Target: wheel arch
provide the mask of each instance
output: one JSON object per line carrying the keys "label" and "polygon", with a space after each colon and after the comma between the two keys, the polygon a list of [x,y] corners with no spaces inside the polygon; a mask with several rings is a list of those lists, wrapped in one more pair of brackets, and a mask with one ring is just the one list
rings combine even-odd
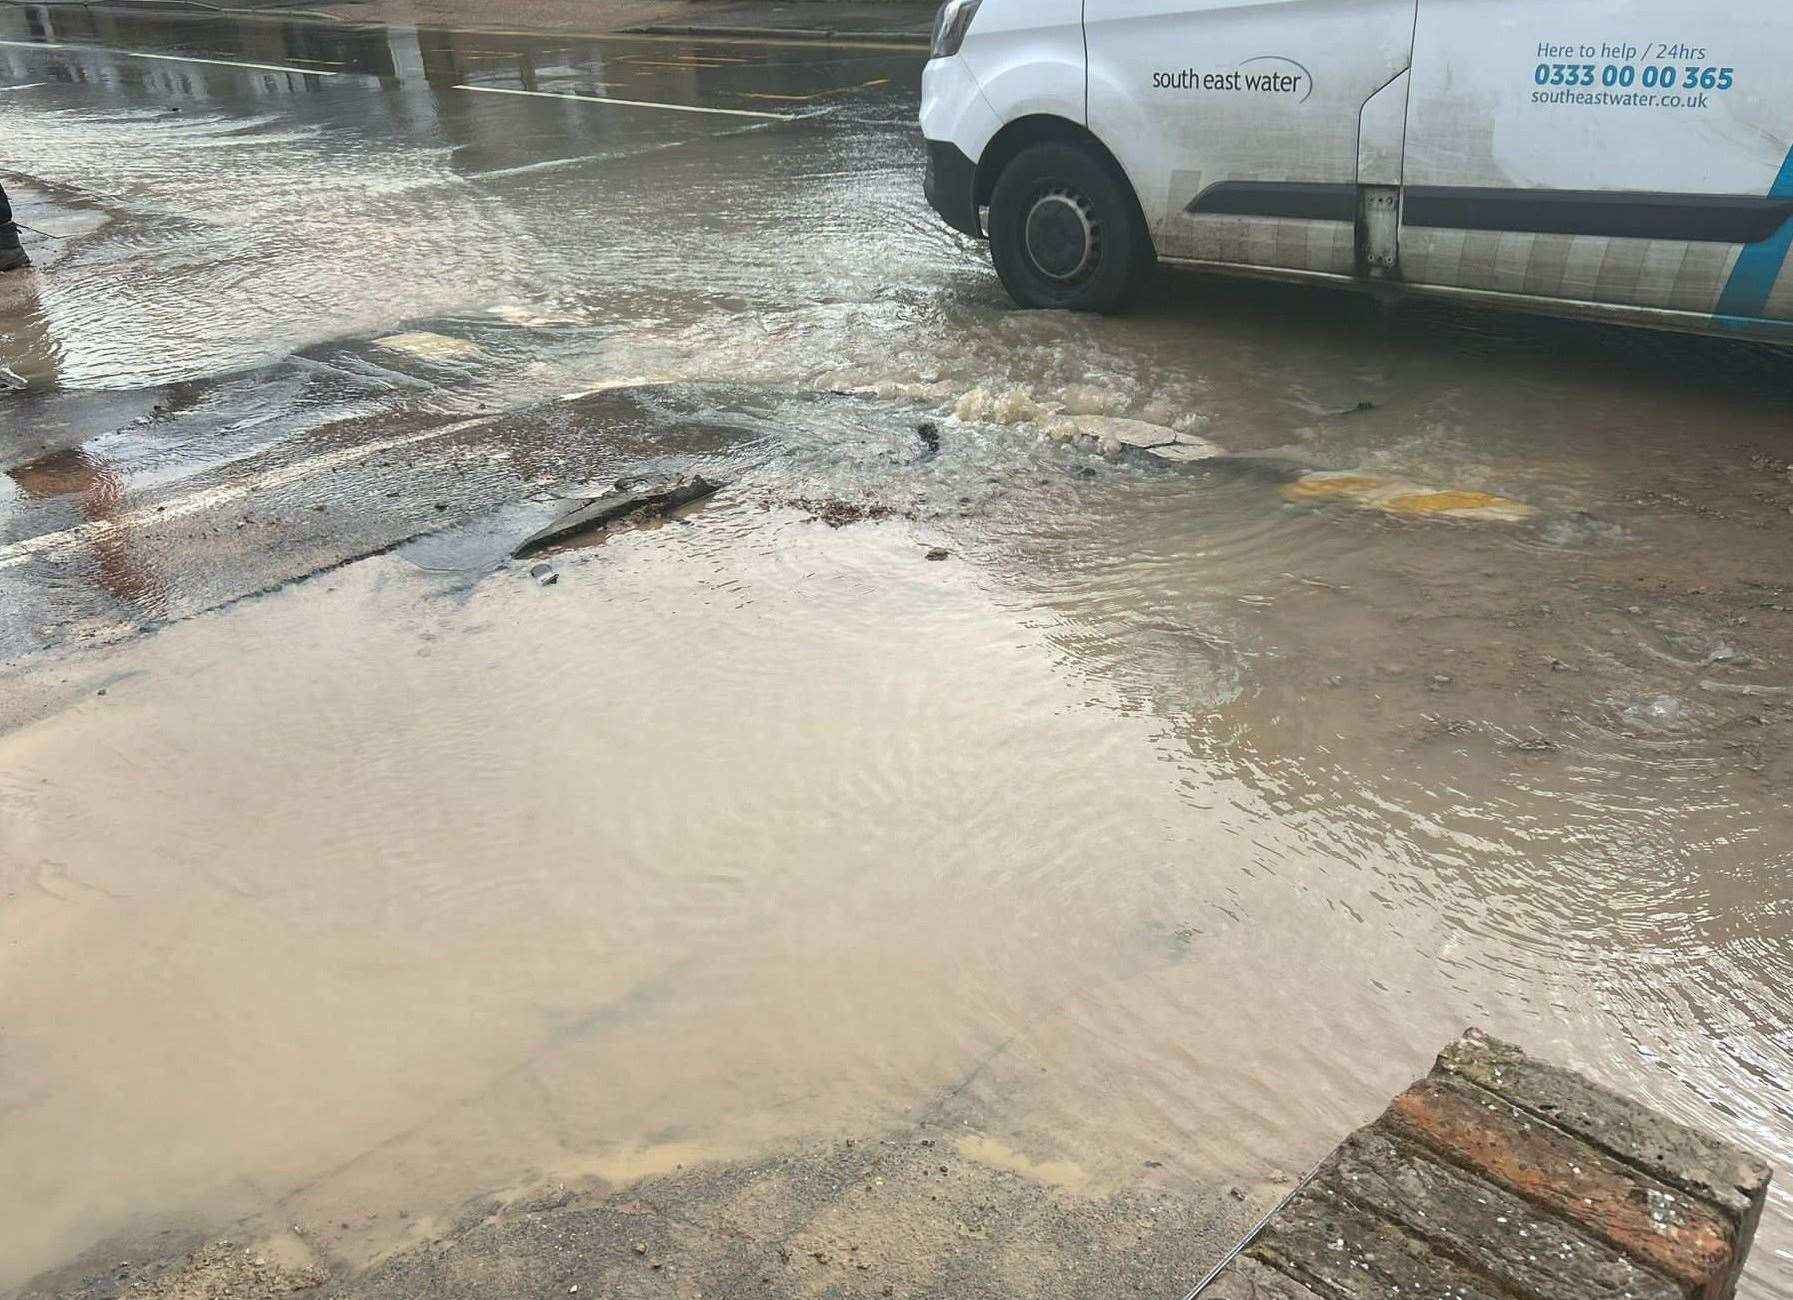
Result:
{"label": "wheel arch", "polygon": [[1041,143],[1071,143],[1087,149],[1112,171],[1131,200],[1141,228],[1151,243],[1150,230],[1136,189],[1126,171],[1112,151],[1088,128],[1069,119],[1049,114],[1036,114],[1019,118],[1004,125],[980,154],[974,180],[974,202],[979,210],[988,206],[1000,175],[1013,159],[1026,149]]}

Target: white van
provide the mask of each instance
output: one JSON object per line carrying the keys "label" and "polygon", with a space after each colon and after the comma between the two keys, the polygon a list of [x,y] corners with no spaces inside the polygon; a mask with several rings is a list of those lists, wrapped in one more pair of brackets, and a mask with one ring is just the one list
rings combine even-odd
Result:
{"label": "white van", "polygon": [[951,226],[989,240],[1000,279],[1022,306],[1116,311],[1141,287],[1157,259],[1235,274],[1412,290],[1516,308],[1689,330],[1742,332],[1793,341],[1793,75],[1793,6],[1775,0],[947,0],[937,22],[920,115],[929,151],[927,196]]}

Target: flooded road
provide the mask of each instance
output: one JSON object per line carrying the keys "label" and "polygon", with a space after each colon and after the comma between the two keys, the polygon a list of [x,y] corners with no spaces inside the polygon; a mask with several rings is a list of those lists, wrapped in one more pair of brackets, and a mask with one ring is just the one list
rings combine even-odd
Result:
{"label": "flooded road", "polygon": [[[1077,1294],[1181,1294],[1242,1228],[1471,1022],[1793,1166],[1793,435],[1793,362],[1748,348],[1168,276],[1138,313],[1108,321],[1012,312],[985,262],[920,202],[914,56],[891,49],[512,37],[22,9],[0,11],[5,176],[40,272],[0,284],[0,732],[0,1169],[0,1293],[55,1289],[201,1237],[261,1242],[389,1295],[454,1291],[490,1207],[664,1183],[665,1223],[718,1223],[765,1256],[685,1244],[684,1294],[777,1281],[774,1294],[1048,1294],[1095,1259]],[[681,519],[514,564],[508,550],[573,499],[622,476],[696,471],[729,487]],[[697,1170],[790,1169],[789,1188],[814,1188],[846,1145],[927,1156],[826,1174],[885,1196],[743,1207],[677,1181]],[[1743,1295],[1793,1298],[1793,1194],[1774,1192]],[[522,1275],[530,1243],[486,1239],[483,1250]],[[976,1217],[1019,1187],[1038,1197],[992,1224]]]}

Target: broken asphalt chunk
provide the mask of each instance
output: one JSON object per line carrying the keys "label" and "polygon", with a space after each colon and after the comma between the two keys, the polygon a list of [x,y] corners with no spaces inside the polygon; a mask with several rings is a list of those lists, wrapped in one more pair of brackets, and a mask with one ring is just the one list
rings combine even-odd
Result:
{"label": "broken asphalt chunk", "polygon": [[664,482],[638,485],[586,500],[519,544],[513,552],[513,558],[521,558],[554,543],[609,526],[626,518],[647,515],[663,515],[713,495],[724,485],[697,475]]}
{"label": "broken asphalt chunk", "polygon": [[939,425],[933,421],[924,421],[917,426],[917,435],[924,449],[916,459],[916,464],[930,460],[939,455],[941,448],[941,434]]}

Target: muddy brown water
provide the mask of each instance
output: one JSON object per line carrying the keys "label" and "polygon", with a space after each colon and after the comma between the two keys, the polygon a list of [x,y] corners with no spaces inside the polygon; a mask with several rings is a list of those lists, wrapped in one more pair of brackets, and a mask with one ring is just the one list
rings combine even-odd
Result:
{"label": "muddy brown water", "polygon": [[[95,1246],[170,1225],[300,1226],[350,1267],[441,1231],[468,1198],[562,1179],[589,1186],[885,1129],[952,1089],[975,1088],[993,1120],[957,1150],[1079,1197],[1152,1177],[1176,1189],[1272,1189],[1377,1110],[1463,1024],[1480,1023],[1792,1166],[1793,492],[1789,362],[1755,349],[1171,278],[1136,315],[1106,322],[1008,311],[986,268],[919,205],[909,91],[864,85],[913,69],[884,55],[765,55],[759,73],[677,87],[706,97],[842,92],[828,117],[764,130],[656,120],[597,131],[565,107],[455,97],[454,81],[512,66],[472,37],[398,33],[373,90],[173,80],[110,66],[93,91],[59,79],[7,123],[30,157],[34,201],[80,236],[0,309],[9,366],[51,397],[188,385],[166,413],[0,479],[4,598],[24,641],[0,683],[0,1290]],[[498,564],[479,525],[192,617],[210,555],[161,524],[344,416],[451,417],[613,385],[641,397],[581,435],[731,479],[731,490],[685,520],[555,556],[556,586]],[[495,433],[413,466],[446,501],[513,502],[566,477],[544,443]],[[630,45],[584,45],[537,58],[536,75],[684,78]],[[1793,1297],[1793,1198],[1776,1191],[1746,1293]],[[352,515],[385,494],[297,457],[280,491]],[[1176,465],[1111,443],[1121,417],[1212,444],[1216,459]],[[833,530],[790,501],[852,501],[889,517]],[[119,264],[158,267],[119,293]]]}

